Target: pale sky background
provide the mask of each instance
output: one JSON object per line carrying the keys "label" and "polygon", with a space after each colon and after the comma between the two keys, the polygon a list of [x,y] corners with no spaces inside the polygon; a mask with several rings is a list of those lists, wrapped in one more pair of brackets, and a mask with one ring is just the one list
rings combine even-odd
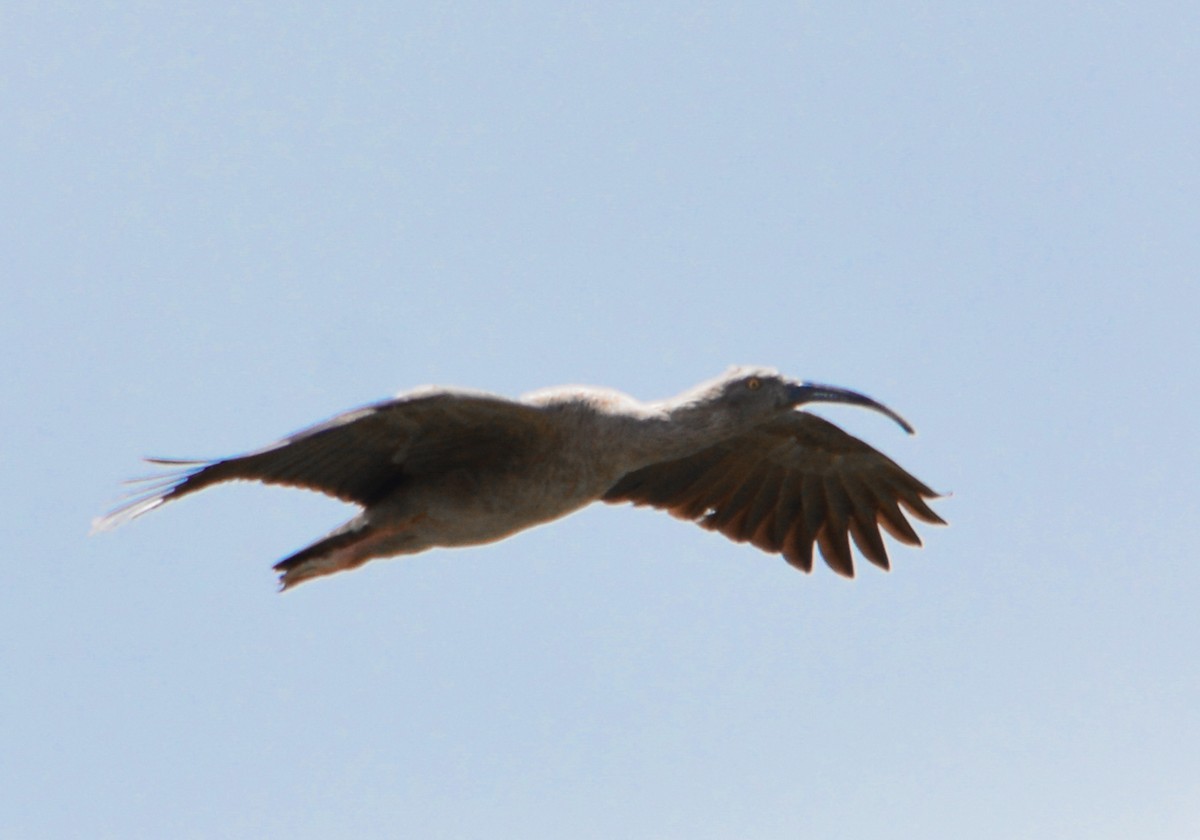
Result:
{"label": "pale sky background", "polygon": [[[1059,838],[1200,837],[1200,564],[1197,560],[1200,382],[1200,7],[1193,3],[328,4],[7,3],[0,12],[0,255],[0,450],[6,578],[0,593],[0,836],[7,838]],[[952,497],[936,505],[952,526],[922,529],[924,550],[892,546],[894,569],[844,581],[824,567],[805,577],[778,559],[654,512],[600,506],[493,546],[382,562],[279,595],[269,565],[348,516],[350,509],[315,494],[243,485],[213,489],[101,537],[86,532],[147,455],[216,457],[255,447],[344,409],[431,382],[513,394],[573,381],[617,387],[645,400],[669,396],[737,362],[862,390],[902,411],[920,431],[909,439],[881,416],[839,407],[820,410]]]}

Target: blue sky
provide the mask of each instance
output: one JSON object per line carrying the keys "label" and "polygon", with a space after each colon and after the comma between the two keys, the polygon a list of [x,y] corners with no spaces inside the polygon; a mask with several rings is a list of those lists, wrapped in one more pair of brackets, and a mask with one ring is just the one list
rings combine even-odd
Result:
{"label": "blue sky", "polygon": [[[0,17],[3,282],[0,286],[0,464],[8,560],[0,601],[0,833],[7,837],[532,837],[1182,838],[1200,833],[1200,564],[1196,563],[1200,161],[1198,10],[1191,4],[620,4],[277,5],[8,3]],[[878,415],[832,407],[819,412],[872,442],[950,498],[936,505],[952,526],[923,529],[925,549],[892,548],[894,569],[844,581],[823,568],[805,577],[775,558],[650,511],[599,507],[495,545],[384,562],[277,595],[270,565],[349,515],[339,502],[281,488],[222,486],[97,538],[86,532],[147,455],[212,457],[255,447],[340,410],[430,382],[514,394],[561,383],[606,384],[647,400],[672,395],[737,362],[862,390],[901,411],[920,431],[910,439]]]}

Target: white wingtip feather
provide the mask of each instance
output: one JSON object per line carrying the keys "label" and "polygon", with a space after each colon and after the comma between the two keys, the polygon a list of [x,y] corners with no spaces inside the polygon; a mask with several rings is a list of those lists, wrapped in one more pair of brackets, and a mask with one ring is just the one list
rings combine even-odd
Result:
{"label": "white wingtip feather", "polygon": [[160,494],[149,498],[137,499],[125,504],[102,516],[97,517],[92,520],[90,533],[94,534],[111,530],[162,505],[165,500]]}

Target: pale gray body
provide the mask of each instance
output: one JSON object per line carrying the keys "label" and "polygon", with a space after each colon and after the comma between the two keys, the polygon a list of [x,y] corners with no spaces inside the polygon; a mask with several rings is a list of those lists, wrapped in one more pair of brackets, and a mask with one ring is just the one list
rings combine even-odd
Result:
{"label": "pale gray body", "polygon": [[738,369],[671,400],[645,405],[617,392],[591,388],[565,388],[538,392],[516,401],[481,393],[429,388],[343,414],[254,453],[210,462],[155,461],[184,466],[96,523],[99,529],[133,518],[170,500],[226,480],[248,479],[313,489],[363,506],[362,513],[323,539],[278,563],[283,587],[360,565],[374,558],[416,553],[431,548],[485,544],[566,515],[598,500],[650,504],[769,551],[778,551],[799,568],[810,570],[814,542],[835,570],[852,575],[848,535],[869,560],[887,569],[888,561],[878,530],[880,525],[905,543],[920,544],[897,504],[928,522],[942,522],[922,500],[937,495],[870,446],[795,406],[809,401],[846,402],[880,410],[911,431],[899,416],[864,396],[841,389],[789,381],[767,369]]}

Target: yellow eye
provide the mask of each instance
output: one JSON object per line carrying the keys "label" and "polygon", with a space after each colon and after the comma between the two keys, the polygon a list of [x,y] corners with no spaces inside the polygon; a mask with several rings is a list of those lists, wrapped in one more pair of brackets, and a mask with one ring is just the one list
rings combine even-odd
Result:
{"label": "yellow eye", "polygon": [[756,390],[760,388],[762,384],[760,379],[756,377],[753,377],[747,380],[746,385],[750,390]]}

